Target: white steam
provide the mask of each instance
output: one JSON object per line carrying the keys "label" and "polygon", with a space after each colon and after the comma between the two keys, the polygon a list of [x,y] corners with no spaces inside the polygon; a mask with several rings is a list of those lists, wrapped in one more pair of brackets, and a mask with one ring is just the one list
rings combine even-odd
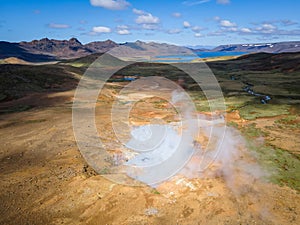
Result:
{"label": "white steam", "polygon": [[194,153],[193,142],[193,138],[196,134],[197,128],[196,124],[190,121],[194,121],[193,115],[194,109],[188,96],[183,90],[176,90],[171,93],[170,102],[178,111],[181,117],[181,123],[159,124],[153,124],[136,127],[135,126],[131,132],[132,137],[125,146],[135,151],[135,156],[129,159],[125,164],[127,167],[127,174],[133,178],[149,185],[153,185],[166,180],[177,173],[189,160]]}
{"label": "white steam", "polygon": [[[201,128],[198,137],[196,138],[195,153],[190,161],[180,173],[185,176],[191,178],[199,177],[206,178],[221,177],[225,181],[227,185],[233,192],[240,193],[245,185],[251,185],[260,178],[266,175],[257,163],[255,158],[247,149],[245,140],[242,136],[239,131],[231,127],[227,127],[222,119],[212,120],[203,115],[199,115],[199,119]],[[226,129],[225,136],[223,132],[225,127]]]}
{"label": "white steam", "polygon": [[[130,177],[149,185],[156,185],[168,179],[178,173],[189,178],[209,178],[218,177],[223,179],[229,188],[238,193],[242,190],[244,185],[251,184],[264,175],[254,158],[247,150],[245,140],[236,129],[227,127],[223,115],[215,113],[207,115],[197,113],[191,102],[188,95],[184,90],[177,89],[169,94],[164,96],[176,109],[181,118],[181,122],[174,122],[166,124],[158,124],[154,123],[141,126],[131,126],[131,139],[124,144],[126,148],[122,153],[124,157],[123,164],[125,169],[124,172]],[[163,80],[156,80],[161,86]]]}

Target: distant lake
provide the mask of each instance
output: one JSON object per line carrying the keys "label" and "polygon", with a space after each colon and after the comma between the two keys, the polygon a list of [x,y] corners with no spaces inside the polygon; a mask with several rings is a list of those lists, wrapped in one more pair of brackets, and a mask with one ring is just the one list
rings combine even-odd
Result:
{"label": "distant lake", "polygon": [[248,53],[246,52],[227,52],[223,51],[213,52],[204,52],[200,51],[202,52],[196,52],[197,55],[201,58],[217,57],[226,56],[238,56]]}
{"label": "distant lake", "polygon": [[222,51],[216,52],[206,52],[200,51],[202,52],[196,52],[195,55],[174,55],[158,56],[152,61],[157,62],[168,62],[172,63],[181,62],[189,62],[195,59],[200,58],[220,57],[223,56],[237,56],[242,55],[248,53],[246,52],[226,52]]}

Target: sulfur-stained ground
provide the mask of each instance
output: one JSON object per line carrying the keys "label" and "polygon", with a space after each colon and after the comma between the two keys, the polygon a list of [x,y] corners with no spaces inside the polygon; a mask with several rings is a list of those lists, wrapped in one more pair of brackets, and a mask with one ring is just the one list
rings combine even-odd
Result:
{"label": "sulfur-stained ground", "polygon": [[[82,224],[117,225],[126,224],[130,225],[153,224],[171,225],[180,224],[192,225],[201,224],[300,224],[300,196],[298,192],[287,186],[282,186],[263,180],[257,180],[250,184],[239,183],[239,191],[235,191],[230,188],[222,176],[202,177],[191,179],[182,176],[178,176],[156,187],[142,186],[137,187],[120,185],[108,180],[97,174],[88,166],[82,157],[74,139],[72,127],[72,101],[73,91],[60,93],[60,99],[54,102],[45,98],[41,103],[42,107],[36,107],[28,111],[5,114],[0,116],[0,217],[0,224]],[[272,142],[277,145],[278,140],[289,148],[293,149],[293,139],[286,140],[291,130],[280,133],[274,128],[274,137],[279,137]],[[150,99],[158,106],[155,115],[159,115],[167,121],[175,118],[172,109],[167,112],[160,110],[164,106],[164,102],[157,103],[157,99]],[[106,121],[108,117],[104,114],[98,113],[97,118],[99,132],[104,131],[105,127],[101,121]],[[281,117],[270,119],[261,119],[256,123],[263,129]],[[236,112],[228,115],[229,122],[233,121],[242,126],[244,122]],[[99,100],[98,107],[107,108],[111,103],[104,98]],[[140,113],[133,110],[133,120],[138,124],[142,124],[139,117],[134,117]],[[143,109],[143,101],[139,108]]]}

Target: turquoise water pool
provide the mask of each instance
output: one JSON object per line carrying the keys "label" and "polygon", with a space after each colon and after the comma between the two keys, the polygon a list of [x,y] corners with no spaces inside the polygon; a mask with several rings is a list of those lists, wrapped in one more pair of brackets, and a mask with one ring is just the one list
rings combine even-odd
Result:
{"label": "turquoise water pool", "polygon": [[195,59],[200,58],[221,57],[219,56],[237,56],[242,55],[247,53],[245,52],[226,52],[222,51],[218,52],[204,52],[200,51],[202,52],[197,52],[193,55],[173,55],[157,56],[154,62],[168,62],[172,63],[179,62],[189,62]]}

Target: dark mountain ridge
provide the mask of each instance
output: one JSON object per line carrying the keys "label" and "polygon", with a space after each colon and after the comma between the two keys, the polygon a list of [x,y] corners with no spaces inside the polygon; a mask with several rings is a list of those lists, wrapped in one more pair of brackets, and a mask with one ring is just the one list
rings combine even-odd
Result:
{"label": "dark mountain ridge", "polygon": [[0,41],[0,59],[4,59],[10,57],[16,57],[27,61],[34,62],[50,61],[64,59],[76,58],[85,56],[90,54],[97,53],[102,53],[107,51],[119,45],[111,40],[92,42],[84,45],[74,37],[69,40],[59,40],[44,38],[40,40],[34,40],[30,42],[10,43],[11,42]]}
{"label": "dark mountain ridge", "polygon": [[[39,40],[35,40],[28,42],[23,41],[19,43],[15,43],[0,41],[0,59],[5,59],[10,57],[14,57],[31,62],[38,62],[53,61],[65,59],[72,59],[86,56],[91,54],[100,53],[104,53],[116,47],[120,47],[119,51],[124,55],[137,55],[152,56],[178,54],[188,54],[192,52],[201,51],[198,49],[189,49],[184,47],[162,43],[151,42],[147,43],[142,41],[130,42],[119,44],[111,40],[99,41],[92,42],[85,44],[83,44],[75,38],[72,38],[68,40],[59,40],[44,38]],[[277,53],[288,52],[300,52],[300,41],[292,41],[290,42],[284,42],[260,44],[244,44],[222,45],[210,50],[205,50],[210,52],[223,51],[227,51],[250,52],[248,53],[257,52]]]}

